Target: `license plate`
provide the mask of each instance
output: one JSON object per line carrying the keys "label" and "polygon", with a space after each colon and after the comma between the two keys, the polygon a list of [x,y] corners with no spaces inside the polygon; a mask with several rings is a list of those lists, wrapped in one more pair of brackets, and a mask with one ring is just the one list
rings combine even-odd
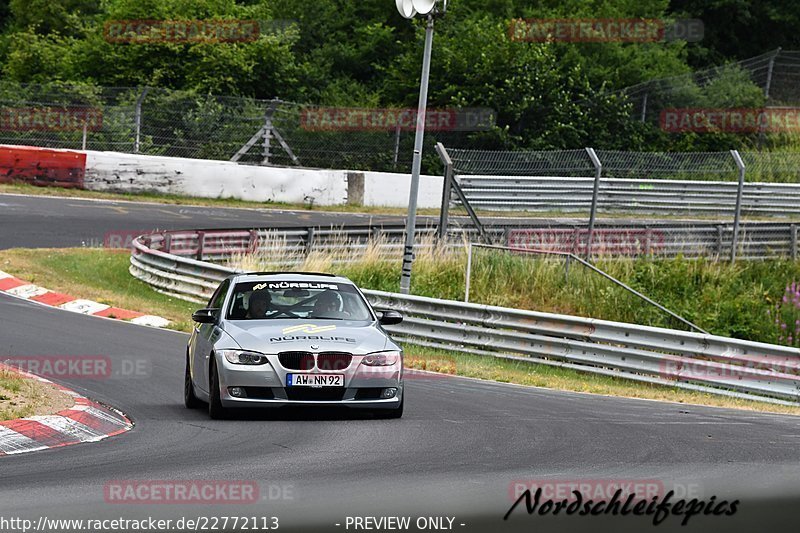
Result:
{"label": "license plate", "polygon": [[344,387],[344,375],[340,374],[287,374],[286,383],[286,387]]}

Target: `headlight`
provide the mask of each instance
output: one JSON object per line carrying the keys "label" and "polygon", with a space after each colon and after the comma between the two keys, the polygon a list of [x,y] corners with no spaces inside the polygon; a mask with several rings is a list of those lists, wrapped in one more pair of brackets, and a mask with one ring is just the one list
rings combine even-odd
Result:
{"label": "headlight", "polygon": [[400,360],[401,354],[397,351],[391,351],[387,352],[382,352],[369,354],[364,357],[361,363],[368,366],[391,366],[395,364]]}
{"label": "headlight", "polygon": [[219,353],[229,362],[233,364],[248,365],[263,365],[268,363],[266,356],[252,352],[237,350],[220,350]]}

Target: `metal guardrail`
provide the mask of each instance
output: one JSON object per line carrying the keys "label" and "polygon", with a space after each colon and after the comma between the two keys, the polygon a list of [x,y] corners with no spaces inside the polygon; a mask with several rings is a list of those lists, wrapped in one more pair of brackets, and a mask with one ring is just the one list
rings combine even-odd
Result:
{"label": "metal guardrail", "polygon": [[[330,252],[337,257],[334,262],[348,262],[354,255],[349,252],[363,250],[377,242],[377,248],[384,257],[401,257],[403,250],[403,227],[350,227],[325,229],[310,227],[279,229],[227,230],[196,230],[149,234],[142,237],[150,248],[181,257],[213,261],[225,260],[233,254],[264,252],[281,257],[281,264],[300,264],[310,252]],[[613,224],[598,224],[593,231],[592,257],[628,257],[649,256],[661,258],[722,258],[731,256],[733,229],[731,224],[708,222],[621,221]],[[565,222],[531,221],[522,226],[514,225],[485,227],[484,231],[490,242],[516,248],[522,248],[587,256],[589,231],[584,226]],[[739,259],[798,258],[800,250],[799,224],[771,222],[749,222],[741,225],[737,255]],[[450,227],[447,233],[447,246],[463,249],[465,242],[479,238],[479,230],[469,227]],[[436,227],[418,229],[418,248],[433,246]]]}
{"label": "metal guardrail", "polygon": [[[364,292],[374,307],[399,310],[407,315],[403,324],[386,328],[401,341],[459,352],[532,362],[598,374],[748,399],[795,405],[800,404],[800,350],[792,348],[696,333],[584,318],[466,303],[368,290]],[[221,279],[235,272],[233,269],[152,249],[140,237],[134,240],[130,271],[133,276],[146,282],[157,290],[192,301],[202,302],[208,299]]]}
{"label": "metal guardrail", "polygon": [[[599,213],[652,214],[674,215],[679,214],[731,215],[736,209],[739,183],[735,182],[707,181],[688,181],[653,179],[624,179],[600,178],[597,204]],[[460,175],[457,179],[468,201],[476,209],[503,211],[523,210],[534,212],[588,212],[593,204],[595,178],[474,176]],[[800,214],[800,184],[745,183],[741,203],[741,214],[753,216],[787,216]]]}

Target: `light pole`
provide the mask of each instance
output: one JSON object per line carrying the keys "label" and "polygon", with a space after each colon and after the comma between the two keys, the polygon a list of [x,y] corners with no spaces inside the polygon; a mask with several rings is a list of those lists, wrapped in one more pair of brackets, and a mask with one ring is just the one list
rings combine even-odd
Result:
{"label": "light pole", "polygon": [[417,118],[414,150],[407,222],[400,288],[401,293],[406,294],[410,292],[411,273],[414,256],[415,231],[417,206],[423,147],[431,55],[434,25],[434,15],[442,15],[446,10],[447,0],[396,0],[396,6],[402,16],[409,19],[413,18],[416,14],[427,15],[427,22],[422,71]]}

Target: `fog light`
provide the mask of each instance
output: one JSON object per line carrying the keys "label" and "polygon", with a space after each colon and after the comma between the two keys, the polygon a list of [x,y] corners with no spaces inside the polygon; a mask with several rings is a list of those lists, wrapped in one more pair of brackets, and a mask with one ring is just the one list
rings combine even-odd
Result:
{"label": "fog light", "polygon": [[243,388],[239,387],[230,387],[229,390],[230,395],[237,398],[245,397],[245,393]]}
{"label": "fog light", "polygon": [[397,388],[387,388],[382,391],[381,398],[384,399],[389,399],[394,398],[397,392]]}

